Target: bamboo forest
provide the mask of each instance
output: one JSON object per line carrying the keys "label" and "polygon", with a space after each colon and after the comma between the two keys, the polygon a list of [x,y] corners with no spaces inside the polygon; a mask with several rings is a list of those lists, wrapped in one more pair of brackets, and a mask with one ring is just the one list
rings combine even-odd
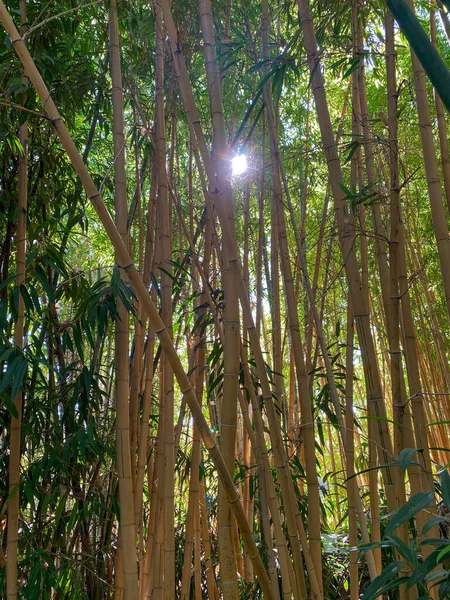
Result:
{"label": "bamboo forest", "polygon": [[0,600],[444,600],[450,593],[450,0],[0,0]]}

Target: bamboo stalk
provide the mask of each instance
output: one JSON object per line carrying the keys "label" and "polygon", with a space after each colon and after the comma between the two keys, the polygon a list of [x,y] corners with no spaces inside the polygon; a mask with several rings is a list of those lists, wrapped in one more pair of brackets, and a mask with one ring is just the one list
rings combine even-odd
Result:
{"label": "bamboo stalk", "polygon": [[266,128],[265,115],[263,112],[261,154],[262,163],[260,183],[259,187],[258,210],[258,238],[256,268],[256,313],[255,320],[258,333],[261,331],[262,307],[262,277],[263,255],[264,229],[264,210],[265,188],[265,168],[266,154],[265,150]]}
{"label": "bamboo stalk", "polygon": [[219,593],[215,579],[212,558],[211,544],[209,536],[208,520],[208,516],[205,498],[205,487],[203,478],[200,482],[200,512],[203,547],[205,558],[205,566],[207,583],[208,597],[215,600],[219,600]]}
{"label": "bamboo stalk", "polygon": [[[273,200],[275,221],[272,226],[272,230],[277,232],[288,313],[288,320],[290,331],[297,377],[302,416],[302,428],[305,444],[306,473],[308,489],[308,506],[309,542],[313,568],[318,585],[318,598],[322,597],[323,593],[322,584],[321,543],[320,532],[320,502],[315,457],[315,448],[314,431],[311,407],[309,399],[306,370],[300,334],[300,330],[287,242],[280,176],[276,125],[270,85],[268,80],[264,85],[264,99],[266,106],[270,144],[272,172]],[[267,0],[263,0],[263,20],[262,33],[264,53],[264,58],[268,60],[268,7]],[[272,275],[272,287],[274,299],[279,291],[274,289],[279,284],[276,276],[277,264],[273,262]],[[285,503],[294,501],[291,486],[289,486],[291,496],[285,496]],[[272,241],[272,252],[277,249]],[[274,313],[280,308],[274,304]],[[276,345],[274,355],[278,352]]]}
{"label": "bamboo stalk", "polygon": [[[353,366],[354,340],[354,324],[351,306],[349,302],[347,310],[346,358],[346,377],[345,381],[346,397],[346,455],[348,506],[349,544],[350,548],[356,548],[358,542],[357,537],[357,516],[356,497],[358,492],[357,487],[357,480],[355,474],[354,453],[355,455],[354,430],[353,380],[354,371]],[[359,594],[358,550],[351,550],[349,557],[349,582],[350,600],[358,600]]]}
{"label": "bamboo stalk", "polygon": [[[403,374],[402,355],[400,347],[400,307],[399,284],[399,247],[401,222],[400,209],[400,194],[398,168],[397,117],[397,101],[395,67],[396,54],[395,56],[393,21],[388,14],[385,18],[386,40],[386,56],[388,107],[389,148],[390,158],[389,162],[390,184],[390,229],[389,252],[390,278],[390,315],[386,314],[389,344],[394,428],[394,452],[397,457],[405,446],[404,442],[405,410],[405,393],[402,384]],[[405,503],[406,497],[403,472],[398,469],[398,480],[402,485],[399,491],[399,501],[401,505]],[[400,536],[406,544],[409,538],[408,527],[405,523],[400,529]],[[408,590],[402,585],[399,590],[401,598],[411,598],[414,590]],[[419,489],[414,491],[421,491],[420,476],[418,481],[412,474],[411,485],[418,483]]]}
{"label": "bamboo stalk", "polygon": [[[8,507],[7,518],[7,550],[6,573],[6,591],[8,600],[16,600],[18,592],[18,543],[20,500],[20,472],[23,393],[21,389],[14,399],[15,416],[11,410],[9,472],[8,491],[11,496]],[[24,302],[19,288],[25,284],[26,256],[27,212],[28,208],[28,123],[26,120],[19,128],[19,139],[22,149],[19,158],[18,189],[18,207],[19,211],[17,228],[16,247],[16,276],[15,285],[19,290],[18,298],[17,317],[14,329],[14,344],[18,349],[23,350],[24,334]],[[20,30],[22,35],[26,35],[27,25],[26,0],[20,0]],[[23,76],[23,84],[28,85],[27,76]],[[26,93],[22,98],[26,101]]]}
{"label": "bamboo stalk", "polygon": [[155,576],[156,546],[156,540],[158,532],[160,517],[159,480],[159,471],[161,463],[160,452],[160,428],[158,422],[158,427],[153,458],[153,469],[152,478],[148,480],[149,492],[151,489],[150,498],[150,506],[148,522],[148,527],[146,543],[146,552],[144,560],[144,569],[140,580],[141,588],[141,598],[144,600],[150,600],[153,590],[153,585]]}
{"label": "bamboo stalk", "polygon": [[[251,496],[251,469],[254,465],[254,445],[255,439],[245,425],[247,421],[251,427],[251,421],[252,417],[249,412],[249,405],[244,397],[244,391],[239,387],[238,394],[241,407],[243,427],[242,428],[242,459],[245,469],[245,474],[243,484],[243,504],[247,517],[248,522],[252,527],[254,519],[254,500]],[[245,285],[249,289],[250,272],[249,259],[249,238],[248,234],[250,217],[250,188],[251,184],[250,177],[247,177],[244,186],[243,210],[244,212],[244,252],[243,277]],[[252,582],[254,577],[252,565],[247,556],[244,556],[244,567],[243,577],[246,582]],[[241,355],[245,362],[248,360],[248,345],[241,342]]]}
{"label": "bamboo stalk", "polygon": [[149,468],[148,486],[149,500],[149,508],[147,522],[147,536],[144,542],[145,547],[145,551],[140,569],[140,600],[147,600],[147,592],[150,574],[153,543],[156,519],[156,486],[155,482],[157,478],[157,458],[156,460],[157,449],[155,444],[154,450],[149,460],[151,464]]}
{"label": "bamboo stalk", "polygon": [[271,230],[270,234],[271,252],[270,256],[271,266],[271,286],[270,295],[272,300],[270,304],[271,312],[271,321],[272,329],[271,333],[272,343],[272,362],[274,374],[273,376],[274,382],[273,390],[275,395],[278,411],[279,420],[281,417],[281,411],[283,386],[282,375],[282,365],[281,334],[282,336],[281,321],[280,284],[279,262],[280,258],[278,238],[277,206],[278,206],[276,187],[275,182],[272,180],[271,219]]}
{"label": "bamboo stalk", "polygon": [[143,404],[137,457],[137,467],[135,493],[134,501],[135,523],[139,524],[142,530],[141,516],[143,497],[143,489],[148,450],[148,442],[150,427],[149,417],[150,417],[152,387],[153,383],[153,363],[154,353],[155,335],[152,329],[150,328],[147,340],[147,346],[145,354],[145,366],[144,364],[145,376],[143,398]]}
{"label": "bamboo stalk", "polygon": [[[132,467],[133,487],[135,494],[135,510],[137,500],[136,496],[137,476],[138,469],[136,464],[138,455],[139,431],[138,424],[139,418],[139,395],[143,366],[144,343],[145,329],[145,320],[139,319],[134,319],[134,326],[135,333],[134,342],[134,350],[132,359],[130,379],[130,419],[131,455]],[[141,277],[143,273],[144,255],[144,237],[142,217],[141,186],[141,179],[139,157],[138,141],[136,136],[134,146],[136,181],[136,188],[135,195],[138,213],[138,267]],[[140,515],[135,513],[136,534],[141,530]],[[133,105],[133,113],[134,121],[136,121],[136,110]],[[127,214],[127,231],[130,231],[129,218]],[[137,308],[139,313],[139,304]]]}
{"label": "bamboo stalk", "polygon": [[[136,532],[134,516],[134,501],[130,443],[129,414],[129,315],[124,305],[118,300],[117,310],[119,315],[115,328],[116,413],[116,456],[119,485],[120,520],[120,534],[122,549],[125,600],[138,597],[138,576],[136,554]],[[113,132],[114,150],[114,197],[117,229],[124,244],[128,244],[127,229],[127,200],[125,154],[125,145],[121,66],[117,10],[116,0],[111,0],[109,14],[110,34],[110,59],[112,86],[114,128]],[[120,266],[120,256],[116,251],[116,261]],[[122,593],[118,591],[119,598]]]}
{"label": "bamboo stalk", "polygon": [[[148,585],[151,592],[150,598],[153,600],[162,600],[164,593],[164,519],[164,506],[163,502],[164,490],[164,475],[160,473],[160,484],[158,488],[158,495],[159,517],[156,523],[156,529],[154,542],[152,572],[153,570],[153,577],[152,586]],[[164,458],[163,453],[158,460],[160,460],[160,466],[162,469],[164,462]],[[163,442],[161,438],[161,446]]]}
{"label": "bamboo stalk", "polygon": [[199,473],[200,451],[200,437],[196,428],[194,428],[194,432],[191,459],[191,467],[189,491],[188,506],[186,521],[185,543],[181,587],[181,600],[189,600],[191,584],[191,578],[192,558],[194,550],[194,532],[196,516],[199,505]]}
{"label": "bamboo stalk", "polygon": [[[244,379],[251,401],[255,423],[256,437],[252,444],[254,448],[259,469],[260,485],[261,516],[264,534],[269,560],[269,570],[275,598],[279,597],[277,575],[269,524],[269,513],[267,508],[269,508],[272,518],[283,586],[283,598],[290,598],[293,593],[295,598],[305,598],[306,592],[303,581],[303,588],[301,592],[297,588],[296,578],[292,563],[289,557],[285,536],[282,530],[279,504],[272,476],[264,435],[263,420],[259,408],[255,390],[251,378],[248,362],[241,346],[242,367],[244,374]],[[252,437],[250,431],[253,431],[250,423],[249,437]]]}
{"label": "bamboo stalk", "polygon": [[[166,161],[166,135],[164,101],[164,53],[162,17],[162,9],[158,0],[155,7],[156,23],[156,63],[155,76],[156,144],[158,175],[157,206],[159,217],[159,232],[158,243],[160,248],[159,265],[161,269],[161,318],[170,337],[172,337],[172,268],[170,262],[172,255],[172,241],[170,198],[168,192],[168,181]],[[161,396],[164,407],[163,451],[164,461],[164,570],[164,600],[173,600],[175,596],[175,540],[174,515],[174,377],[172,368],[164,352],[162,359],[162,366],[164,387]]]}
{"label": "bamboo stalk", "polygon": [[[132,478],[134,494],[136,491],[136,485],[137,463],[136,459],[139,440],[139,429],[138,425],[139,419],[139,394],[143,365],[144,343],[145,325],[137,319],[134,320],[134,340],[129,381],[130,379],[129,403],[130,437]],[[138,532],[139,526],[139,521],[135,518],[136,533]],[[137,303],[136,309],[139,311],[139,306]]]}
{"label": "bamboo stalk", "polygon": [[[182,578],[181,600],[189,600],[190,590],[192,557],[193,551],[195,563],[199,562],[199,545],[200,533],[197,527],[199,528],[199,495],[200,491],[199,468],[201,452],[201,448],[200,444],[201,440],[198,429],[194,424],[191,460],[191,468],[188,507],[186,522],[186,526],[185,545]],[[197,397],[201,405],[203,391],[203,379],[204,367],[206,362],[205,351],[205,344],[201,342],[199,335],[197,335],[195,340],[197,348],[196,365],[196,385],[195,389]],[[195,575],[196,588],[198,587],[197,582],[199,575]],[[194,572],[197,573],[197,567]],[[198,599],[201,600],[201,594]]]}
{"label": "bamboo stalk", "polygon": [[[234,453],[236,437],[237,411],[237,390],[239,371],[239,342],[240,334],[238,298],[234,290],[233,276],[227,257],[235,246],[235,238],[232,191],[230,180],[230,164],[226,139],[221,87],[215,44],[210,0],[199,0],[199,11],[204,47],[205,65],[208,88],[213,136],[213,151],[217,176],[217,196],[216,203],[222,204],[229,227],[231,238],[231,247],[227,238],[223,238],[223,266],[222,275],[225,305],[224,318],[224,374],[220,437],[220,448],[230,473],[234,473]],[[219,542],[219,569],[223,595],[226,600],[236,600],[240,597],[237,582],[237,570],[235,550],[233,540],[233,521],[223,488],[219,486],[218,530]]]}
{"label": "bamboo stalk", "polygon": [[201,540],[200,517],[200,506],[198,502],[195,510],[194,537],[194,580],[195,600],[202,600],[201,575]]}
{"label": "bamboo stalk", "polygon": [[[155,338],[155,333],[151,323],[148,328],[147,346],[145,356],[145,368],[143,387],[143,406],[138,451],[135,498],[135,515],[142,513],[143,490],[148,443],[150,428],[150,417],[152,388],[154,377],[153,366]],[[157,506],[157,500],[158,450],[156,444],[149,460],[151,465],[151,473],[148,477],[148,489],[150,500],[150,504],[147,529],[147,537],[145,541],[145,554],[143,558],[143,565],[140,572],[140,600],[147,600],[147,594],[149,586],[150,568],[155,533]],[[154,236],[156,213],[157,174],[156,152],[153,152],[148,206],[147,211],[145,244],[142,277],[144,284],[147,290],[150,282],[151,265],[154,252]],[[141,306],[140,320],[145,321],[143,310]]]}

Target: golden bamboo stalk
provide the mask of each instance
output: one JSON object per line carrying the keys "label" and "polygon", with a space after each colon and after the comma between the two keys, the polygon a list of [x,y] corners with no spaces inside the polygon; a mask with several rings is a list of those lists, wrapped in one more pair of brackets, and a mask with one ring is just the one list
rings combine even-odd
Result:
{"label": "golden bamboo stalk", "polygon": [[208,517],[208,513],[206,505],[204,480],[200,480],[200,523],[202,535],[202,539],[205,558],[205,566],[208,597],[214,600],[219,600],[219,593],[215,577],[212,559],[212,553],[211,544],[209,536]]}
{"label": "golden bamboo stalk", "polygon": [[145,547],[145,552],[141,569],[141,574],[139,582],[140,586],[140,600],[147,600],[148,596],[147,593],[150,575],[152,554],[156,520],[156,506],[157,492],[156,488],[157,470],[157,460],[156,456],[157,452],[156,445],[150,458],[151,466],[148,478],[148,490],[150,499],[147,523],[147,536],[144,543]]}
{"label": "golden bamboo stalk", "polygon": [[[120,521],[119,527],[121,540],[124,577],[124,594],[126,600],[138,597],[138,576],[136,552],[136,530],[134,518],[134,500],[130,442],[129,415],[129,315],[124,305],[118,299],[117,308],[119,316],[115,325],[115,359],[116,393],[116,460],[119,485]],[[128,244],[127,229],[127,202],[123,100],[119,32],[116,0],[112,0],[109,8],[110,40],[110,56],[113,108],[114,173],[114,198],[117,230],[124,244]],[[116,251],[116,262],[120,266],[120,256]],[[122,279],[125,273],[121,273]],[[116,595],[122,595],[120,591]]]}
{"label": "golden bamboo stalk", "polygon": [[[356,497],[358,493],[357,486],[357,480],[355,476],[355,470],[354,457],[355,453],[354,432],[353,386],[353,380],[354,370],[353,365],[354,343],[354,323],[352,311],[350,302],[348,303],[347,312],[346,357],[346,377],[345,381],[346,399],[346,463],[348,483],[347,482],[348,505],[349,548],[356,548],[358,541],[358,537]],[[349,582],[350,600],[359,600],[359,592],[358,550],[352,550],[349,555]]]}
{"label": "golden bamboo stalk", "polygon": [[[255,451],[257,463],[259,467],[261,512],[262,523],[269,556],[269,572],[274,592],[274,597],[279,597],[278,586],[278,579],[273,552],[269,523],[269,508],[272,519],[283,587],[283,598],[287,600],[294,594],[294,598],[299,598],[303,599],[307,596],[303,578],[302,591],[298,589],[296,577],[291,559],[290,559],[284,534],[282,530],[279,503],[271,472],[270,464],[265,441],[263,421],[255,391],[251,378],[249,367],[241,345],[241,362],[244,374],[244,381],[250,396],[255,423],[256,437],[252,442],[252,446]],[[291,530],[295,531],[295,522]],[[250,424],[249,438],[252,430]]]}
{"label": "golden bamboo stalk", "polygon": [[[400,211],[400,195],[398,169],[397,122],[397,103],[395,69],[395,56],[393,22],[387,17],[386,23],[390,30],[386,35],[386,53],[388,104],[388,112],[390,163],[390,220],[389,265],[390,274],[389,289],[389,303],[387,307],[385,302],[386,320],[389,345],[391,383],[394,426],[394,451],[396,458],[404,447],[404,427],[407,421],[405,417],[405,391],[402,381],[404,376],[403,372],[402,355],[400,347],[400,301],[398,280],[399,266],[399,244],[401,220]],[[402,506],[406,501],[406,496],[403,471],[398,468],[397,477],[399,501]],[[416,472],[410,475],[411,486],[413,493],[421,491],[420,474]],[[399,528],[399,535],[404,542],[408,543],[409,537],[407,523]],[[413,590],[408,590],[402,585],[399,590],[401,599],[412,598]],[[363,104],[367,107],[367,98],[365,94],[365,84],[362,93],[364,100]],[[383,263],[386,257],[384,253],[382,257]],[[370,149],[366,149],[367,157]],[[408,569],[406,574],[410,574]]]}
{"label": "golden bamboo stalk", "polygon": [[[199,531],[197,531],[197,521],[199,518],[199,492],[200,488],[199,475],[199,469],[201,450],[200,444],[201,440],[197,427],[194,424],[191,458],[191,467],[189,488],[188,509],[186,519],[186,526],[182,576],[181,597],[182,600],[189,600],[191,581],[192,556],[194,552],[194,561],[199,560],[198,553],[199,549],[197,546],[197,552],[194,551],[194,546],[199,543]],[[205,345],[201,344],[197,349],[195,378],[196,382],[196,394],[201,405],[203,391],[203,377],[205,361]],[[194,341],[198,345],[200,341],[198,334]]]}
{"label": "golden bamboo stalk", "polygon": [[[7,518],[7,550],[6,573],[6,591],[8,600],[16,600],[18,592],[18,542],[20,499],[20,476],[23,394],[20,390],[14,399],[15,416],[11,411],[10,439],[9,476],[8,489],[11,496],[8,507]],[[14,345],[22,351],[24,332],[24,302],[19,288],[25,283],[26,256],[26,236],[28,200],[28,122],[26,121],[20,126],[19,138],[22,148],[19,158],[18,189],[18,206],[19,212],[17,230],[16,255],[16,276],[15,285],[19,289],[17,315],[14,330]],[[20,0],[20,16],[21,34],[25,35],[27,28],[26,0]],[[24,85],[29,84],[25,75],[23,79]],[[26,94],[24,94],[24,102],[26,99]]]}
{"label": "golden bamboo stalk", "polygon": [[143,403],[139,440],[137,452],[137,466],[136,481],[134,503],[135,521],[136,525],[142,529],[141,515],[143,496],[143,489],[148,449],[148,442],[150,427],[149,421],[151,405],[151,396],[153,381],[153,366],[155,335],[153,330],[150,326],[148,334],[144,368],[145,374],[144,380]]}
{"label": "golden bamboo stalk", "polygon": [[[215,158],[215,170],[217,174],[217,196],[216,203],[223,205],[233,245],[229,247],[227,238],[223,238],[223,262],[222,277],[225,304],[224,319],[224,375],[220,433],[220,448],[230,473],[234,472],[234,460],[237,418],[237,390],[239,371],[239,344],[240,334],[238,298],[234,289],[233,275],[227,258],[236,244],[235,237],[233,207],[233,196],[230,179],[231,172],[223,111],[221,85],[216,52],[211,5],[209,0],[199,0],[200,21],[204,45],[205,64],[208,87],[213,137],[213,154]],[[233,539],[233,521],[223,488],[219,486],[218,526],[219,548],[219,569],[223,595],[226,600],[236,600],[240,597],[237,582],[237,572],[236,557]]]}
{"label": "golden bamboo stalk", "polygon": [[[158,185],[157,202],[157,209],[159,217],[159,234],[157,241],[160,249],[159,264],[162,268],[161,273],[161,317],[168,333],[172,338],[172,268],[170,262],[172,255],[172,241],[170,200],[168,190],[168,181],[166,161],[166,141],[164,99],[164,42],[161,5],[158,0],[155,5],[156,25],[156,60],[155,79],[156,141]],[[173,600],[175,593],[175,541],[174,516],[174,374],[167,356],[163,353],[161,365],[164,385],[161,397],[164,407],[163,449],[164,463],[163,470],[164,476],[164,600]]]}

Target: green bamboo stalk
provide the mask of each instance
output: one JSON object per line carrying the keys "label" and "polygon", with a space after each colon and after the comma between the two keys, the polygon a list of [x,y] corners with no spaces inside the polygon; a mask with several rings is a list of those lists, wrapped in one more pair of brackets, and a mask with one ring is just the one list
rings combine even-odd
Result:
{"label": "green bamboo stalk", "polygon": [[422,65],[422,66],[446,107],[450,112],[450,72],[444,62],[424,31],[415,15],[408,5],[407,0],[386,0],[386,4],[396,20],[412,49],[415,53]]}

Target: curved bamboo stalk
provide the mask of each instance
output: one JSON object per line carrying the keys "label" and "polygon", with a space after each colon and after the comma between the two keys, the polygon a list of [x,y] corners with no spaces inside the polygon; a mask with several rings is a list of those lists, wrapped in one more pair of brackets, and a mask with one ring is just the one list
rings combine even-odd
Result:
{"label": "curved bamboo stalk", "polygon": [[248,553],[265,596],[268,600],[272,600],[273,596],[269,580],[233,482],[213,436],[171,340],[170,336],[161,319],[108,211],[54,103],[39,73],[2,0],[0,0],[0,19],[12,41],[14,48],[23,64],[28,77],[33,84],[60,139],[86,191],[87,195],[94,207],[117,254],[119,263],[130,279],[137,296],[150,320],[172,366],[182,394],[184,395],[199,429],[204,443],[209,453],[224,487],[239,527]]}

